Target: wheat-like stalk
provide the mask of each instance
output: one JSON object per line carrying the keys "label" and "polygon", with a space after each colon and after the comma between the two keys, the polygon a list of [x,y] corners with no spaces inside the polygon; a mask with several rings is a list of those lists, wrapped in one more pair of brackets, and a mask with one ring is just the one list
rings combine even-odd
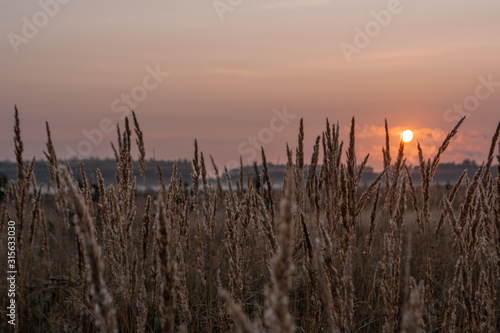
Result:
{"label": "wheat-like stalk", "polygon": [[76,230],[82,240],[83,248],[86,259],[88,273],[87,278],[89,285],[89,292],[95,303],[94,314],[97,328],[102,332],[118,332],[118,327],[116,319],[116,312],[111,295],[108,290],[104,279],[105,269],[104,261],[102,259],[101,249],[97,241],[94,227],[94,223],[90,215],[84,199],[80,191],[76,186],[74,181],[67,170],[62,169],[62,173],[63,179],[75,211],[75,224]]}
{"label": "wheat-like stalk", "polygon": [[[0,211],[0,232],[5,233],[11,217],[17,224],[17,252],[1,238],[0,251],[16,254],[18,274],[18,322],[20,331],[185,332],[412,332],[435,331],[458,332],[496,332],[498,324],[498,295],[500,244],[500,123],[493,134],[487,157],[470,179],[465,169],[451,187],[435,186],[433,181],[439,164],[464,120],[459,121],[440,146],[435,156],[426,159],[422,146],[418,144],[418,165],[412,169],[407,163],[404,144],[400,141],[397,155],[391,156],[389,124],[385,120],[385,142],[382,149],[383,169],[370,184],[363,184],[370,156],[357,156],[355,119],[351,120],[345,152],[339,124],[327,124],[309,148],[305,147],[304,120],[300,121],[296,147],[286,144],[286,166],[282,185],[269,161],[276,159],[261,147],[261,165],[245,166],[241,155],[239,169],[219,168],[210,155],[213,176],[196,140],[190,171],[183,163],[172,163],[172,173],[166,176],[158,165],[158,184],[149,184],[146,194],[137,190],[133,167],[138,161],[140,174],[146,184],[146,168],[144,134],[135,114],[117,127],[117,140],[113,146],[116,163],[115,179],[106,179],[107,170],[89,171],[89,164],[58,161],[48,122],[45,155],[50,180],[48,184],[37,184],[38,160],[25,160],[19,115],[16,107],[14,121],[14,143],[18,178],[1,185],[4,196]],[[132,158],[133,135],[139,151],[136,163]],[[188,172],[191,176],[190,185],[183,182]],[[73,172],[79,172],[77,185]],[[2,321],[0,331],[8,327]]]}
{"label": "wheat-like stalk", "polygon": [[277,252],[271,262],[271,275],[272,289],[266,291],[266,299],[265,322],[269,327],[271,332],[295,332],[295,327],[294,320],[290,314],[288,307],[289,303],[288,290],[291,286],[291,274],[293,273],[294,267],[292,260],[294,220],[294,181],[293,176],[289,173],[286,188],[285,197],[281,203],[281,212],[282,216],[279,227],[278,241],[279,245]]}

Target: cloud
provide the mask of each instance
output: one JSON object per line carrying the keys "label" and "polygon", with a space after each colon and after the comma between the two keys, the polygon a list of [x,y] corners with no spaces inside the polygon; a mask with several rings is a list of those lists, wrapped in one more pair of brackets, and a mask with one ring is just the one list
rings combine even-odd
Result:
{"label": "cloud", "polygon": [[[441,159],[444,162],[453,162],[460,163],[466,159],[471,159],[480,163],[486,158],[491,140],[487,134],[482,134],[477,131],[461,129],[453,138]],[[419,163],[418,152],[416,145],[417,139],[420,144],[426,160],[434,157],[446,136],[448,132],[438,128],[426,128],[412,128],[414,135],[414,140],[405,145],[405,157],[408,165],[416,165]],[[370,165],[374,166],[379,171],[382,164],[382,146],[385,145],[385,128],[381,126],[365,125],[357,129],[356,135],[359,157],[370,152]],[[400,134],[408,128],[399,126],[389,128],[391,151],[391,156],[395,159],[399,144]]]}
{"label": "cloud", "polygon": [[259,9],[266,10],[271,9],[282,8],[286,8],[290,9],[306,7],[313,7],[322,6],[330,4],[330,1],[326,0],[301,0],[297,1],[285,1],[269,4],[259,7]]}

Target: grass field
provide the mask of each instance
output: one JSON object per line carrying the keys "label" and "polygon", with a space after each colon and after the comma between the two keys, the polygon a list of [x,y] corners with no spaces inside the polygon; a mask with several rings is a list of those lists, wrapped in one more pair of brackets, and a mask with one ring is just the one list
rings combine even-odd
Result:
{"label": "grass field", "polygon": [[[21,128],[16,109],[14,141],[18,168],[17,180],[10,182],[1,207],[0,269],[7,272],[7,221],[16,221],[16,329],[21,332],[425,332],[496,332],[500,325],[500,178],[490,175],[490,167],[500,162],[499,125],[493,135],[487,159],[471,180],[464,172],[451,189],[437,188],[431,183],[439,162],[464,119],[450,132],[434,157],[420,150],[421,179],[412,179],[405,163],[403,142],[395,154],[390,152],[389,134],[384,145],[384,170],[370,186],[359,185],[368,158],[356,156],[354,118],[348,143],[339,142],[339,126],[327,125],[317,138],[310,161],[304,161],[304,129],[301,121],[296,148],[287,148],[288,163],[283,188],[274,188],[269,176],[265,153],[262,149],[262,173],[258,176],[241,174],[237,179],[230,179],[228,191],[221,188],[221,178],[211,179],[206,175],[217,166],[194,146],[192,185],[188,191],[176,170],[158,178],[159,191],[144,194],[135,191],[131,146],[138,145],[140,171],[144,178],[146,155],[143,134],[134,115],[132,124],[127,120],[115,143],[116,173],[114,184],[107,187],[97,170],[97,185],[91,184],[86,174],[74,175],[56,155],[47,125],[47,147],[45,153],[51,177],[51,184],[35,184],[31,160],[23,154]],[[8,299],[2,295],[0,330],[6,332],[14,327],[7,322]],[[0,291],[8,293],[7,279],[1,278]],[[215,174],[225,179],[230,174],[217,169]],[[54,188],[54,194],[47,194],[47,187]],[[309,173],[303,172],[307,162]]]}

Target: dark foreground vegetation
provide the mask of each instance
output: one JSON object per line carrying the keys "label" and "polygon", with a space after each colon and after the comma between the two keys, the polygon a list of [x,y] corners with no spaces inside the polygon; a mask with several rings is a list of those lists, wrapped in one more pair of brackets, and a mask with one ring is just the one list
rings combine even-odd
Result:
{"label": "dark foreground vegetation", "polygon": [[[157,191],[150,194],[137,194],[134,166],[142,178],[148,178],[143,134],[134,114],[132,127],[127,118],[123,129],[118,130],[114,182],[106,185],[101,172],[95,169],[95,181],[90,181],[84,167],[77,173],[56,157],[47,123],[46,159],[51,182],[38,185],[33,176],[34,163],[25,159],[18,115],[16,109],[14,141],[17,163],[17,178],[7,183],[0,213],[2,234],[0,270],[7,272],[6,221],[15,220],[17,229],[15,250],[17,263],[16,328],[19,332],[358,332],[496,332],[500,324],[500,180],[490,169],[500,163],[499,126],[494,133],[487,159],[470,178],[465,171],[446,189],[433,186],[433,179],[442,156],[463,120],[451,131],[434,157],[420,150],[419,179],[406,167],[403,142],[395,154],[389,150],[388,132],[383,151],[385,168],[368,186],[360,183],[369,157],[358,159],[355,148],[355,124],[353,118],[349,142],[339,142],[339,127],[328,124],[316,141],[306,178],[303,143],[304,128],[301,120],[296,149],[287,148],[288,161],[282,187],[273,189],[264,149],[258,174],[241,172],[234,178],[199,151],[195,142],[190,191],[185,188],[185,179],[175,165],[168,174],[158,167]],[[1,296],[1,332],[13,328],[7,321],[8,298]],[[212,168],[228,182],[223,190],[221,178],[209,179],[207,175]],[[137,143],[139,154],[137,162],[132,162],[131,147]],[[7,293],[7,279],[1,278],[0,291]]]}

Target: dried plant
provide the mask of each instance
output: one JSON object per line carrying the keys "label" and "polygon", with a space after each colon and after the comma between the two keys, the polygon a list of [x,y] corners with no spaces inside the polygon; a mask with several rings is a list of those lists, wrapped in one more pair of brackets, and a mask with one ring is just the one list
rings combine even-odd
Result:
{"label": "dried plant", "polygon": [[97,242],[93,221],[90,215],[84,199],[80,191],[76,186],[72,178],[66,170],[63,170],[63,180],[68,191],[75,211],[76,220],[75,224],[77,232],[83,241],[83,248],[86,259],[88,273],[87,278],[89,285],[89,293],[95,303],[95,308],[93,313],[96,321],[96,327],[103,332],[118,332],[118,327],[116,319],[116,311],[114,307],[113,300],[107,288],[104,278],[105,270],[105,266],[102,258],[101,249]]}
{"label": "dried plant", "polygon": [[291,276],[294,269],[294,265],[292,261],[294,217],[294,181],[293,176],[289,173],[285,193],[285,197],[281,203],[281,207],[282,217],[279,228],[278,240],[279,246],[276,254],[271,263],[271,277],[272,289],[267,289],[266,296],[266,308],[264,316],[266,325],[268,325],[271,332],[295,332],[295,324],[288,308],[289,304],[288,291],[291,286]]}
{"label": "dried plant", "polygon": [[[117,129],[117,139],[113,146],[116,164],[114,179],[106,179],[106,170],[91,171],[83,162],[78,166],[58,160],[49,125],[45,124],[47,135],[45,157],[50,178],[49,184],[36,184],[35,159],[25,160],[19,115],[15,107],[13,135],[18,178],[2,185],[3,195],[0,211],[0,232],[5,233],[8,220],[13,219],[17,224],[16,255],[18,267],[19,331],[132,332],[414,332],[434,331],[455,332],[497,332],[499,323],[500,239],[500,124],[494,130],[487,157],[470,179],[466,169],[450,187],[435,186],[433,181],[439,164],[464,120],[460,119],[431,158],[426,158],[422,146],[418,144],[418,166],[410,168],[403,141],[392,157],[389,126],[385,120],[385,139],[382,150],[383,168],[370,183],[364,179],[370,156],[357,156],[356,123],[353,118],[344,150],[340,125],[328,122],[308,149],[303,120],[299,124],[296,147],[286,144],[286,165],[283,179],[278,179],[268,153],[261,147],[261,165],[254,164],[254,172],[240,160],[239,170],[221,169],[210,155],[211,170],[195,139],[192,166],[186,173],[178,163],[172,163],[172,174],[165,175],[158,165],[158,184],[148,184],[147,194],[136,188],[136,174],[146,181],[145,136],[136,115],[132,112],[133,129],[127,118]],[[133,135],[139,152],[136,163],[132,157]],[[6,254],[5,237],[0,252]],[[0,330],[8,330],[2,321]]]}

